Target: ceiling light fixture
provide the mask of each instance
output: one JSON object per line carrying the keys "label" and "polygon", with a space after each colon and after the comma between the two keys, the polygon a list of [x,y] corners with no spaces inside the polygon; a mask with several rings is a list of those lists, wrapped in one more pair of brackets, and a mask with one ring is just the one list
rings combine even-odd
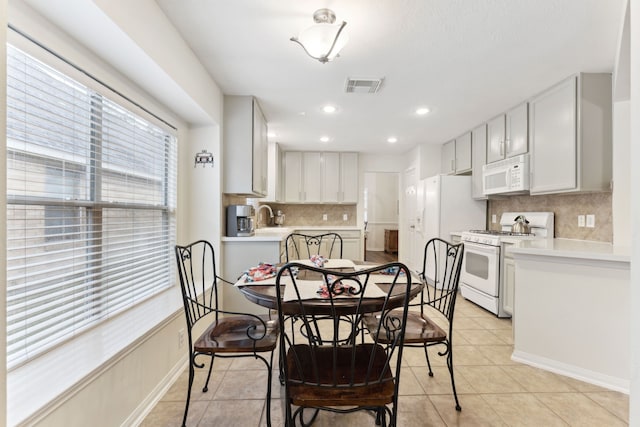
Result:
{"label": "ceiling light fixture", "polygon": [[291,37],[290,40],[300,45],[309,56],[324,64],[334,59],[346,44],[348,40],[348,34],[343,31],[346,24],[345,20],[340,24],[335,24],[336,18],[335,13],[329,9],[324,8],[316,11],[313,15],[314,25],[302,31],[298,37]]}
{"label": "ceiling light fixture", "polygon": [[320,139],[321,142],[325,143],[330,141],[330,138],[327,136],[322,136]]}
{"label": "ceiling light fixture", "polygon": [[425,115],[429,113],[430,112],[429,108],[423,107],[416,109],[416,114],[421,115]]}
{"label": "ceiling light fixture", "polygon": [[323,107],[323,112],[330,114],[336,112],[337,110],[337,108],[335,106],[331,105],[327,105]]}
{"label": "ceiling light fixture", "polygon": [[389,137],[387,140],[388,143],[395,143],[399,140],[395,137]]}

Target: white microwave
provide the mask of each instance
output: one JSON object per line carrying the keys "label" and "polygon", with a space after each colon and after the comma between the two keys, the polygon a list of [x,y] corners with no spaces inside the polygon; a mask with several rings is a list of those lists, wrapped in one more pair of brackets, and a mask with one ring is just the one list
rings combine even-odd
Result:
{"label": "white microwave", "polygon": [[529,191],[529,159],[528,154],[523,154],[514,157],[484,165],[482,174],[483,178],[483,193],[486,195],[516,193],[524,193]]}

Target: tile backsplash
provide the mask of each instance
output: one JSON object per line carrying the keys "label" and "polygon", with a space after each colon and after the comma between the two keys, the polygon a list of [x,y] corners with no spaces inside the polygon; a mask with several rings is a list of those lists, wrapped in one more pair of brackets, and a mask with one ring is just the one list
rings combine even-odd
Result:
{"label": "tile backsplash", "polygon": [[[499,229],[499,223],[494,224],[490,221],[494,213],[499,221],[502,212],[533,211],[545,211],[554,212],[555,231],[555,238],[564,238],[608,242],[613,242],[612,211],[612,200],[610,191],[603,193],[571,194],[562,194],[531,196],[513,196],[505,198],[489,200],[488,209],[489,228],[495,230]],[[595,215],[595,228],[578,227],[578,215],[591,215]]]}
{"label": "tile backsplash", "polygon": [[[357,205],[353,204],[299,204],[267,203],[274,211],[281,210],[285,216],[285,221],[284,226],[293,225],[298,226],[302,225],[307,226],[357,226]],[[323,220],[323,214],[326,214],[327,219]],[[345,214],[347,216],[347,220],[342,219]],[[259,223],[262,225],[263,221],[259,219]]]}

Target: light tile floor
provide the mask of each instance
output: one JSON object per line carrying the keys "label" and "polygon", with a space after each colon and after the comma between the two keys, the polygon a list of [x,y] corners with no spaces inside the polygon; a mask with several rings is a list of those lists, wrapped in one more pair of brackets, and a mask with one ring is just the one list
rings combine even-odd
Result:
{"label": "light tile floor", "polygon": [[[582,382],[511,361],[513,343],[511,320],[500,319],[460,297],[457,302],[454,326],[454,353],[455,379],[462,411],[455,411],[450,381],[444,358],[438,357],[433,348],[429,352],[435,376],[428,378],[425,358],[421,349],[405,348],[401,377],[398,426],[621,426],[628,425],[628,396]],[[252,359],[217,360],[207,393],[200,392],[207,372],[197,371],[187,425],[191,427],[217,426],[266,426],[264,400],[266,373],[262,363]],[[143,427],[181,426],[188,373],[185,372],[143,421]],[[375,426],[374,418],[366,413],[345,415],[321,413],[313,426]],[[272,423],[274,427],[283,425],[283,407],[280,400],[282,390],[275,374],[272,383]]]}

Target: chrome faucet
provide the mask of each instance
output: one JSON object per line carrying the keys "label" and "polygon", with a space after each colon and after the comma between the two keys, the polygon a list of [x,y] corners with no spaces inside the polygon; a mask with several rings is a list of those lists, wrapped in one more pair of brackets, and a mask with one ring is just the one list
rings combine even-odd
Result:
{"label": "chrome faucet", "polygon": [[[269,219],[271,219],[271,221],[274,217],[273,211],[271,207],[269,205],[263,204],[264,205],[260,205],[257,211],[257,215],[259,219],[260,213],[260,211],[264,208],[266,208],[269,212]],[[269,226],[269,221],[268,219],[265,225]]]}

